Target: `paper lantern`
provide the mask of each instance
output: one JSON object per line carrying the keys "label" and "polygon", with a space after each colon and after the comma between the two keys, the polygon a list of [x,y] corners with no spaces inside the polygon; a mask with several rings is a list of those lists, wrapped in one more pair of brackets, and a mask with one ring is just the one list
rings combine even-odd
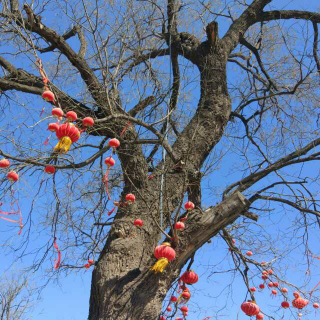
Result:
{"label": "paper lantern", "polygon": [[52,114],[55,118],[56,117],[61,120],[64,114],[63,110],[60,108],[53,108],[52,110]]}
{"label": "paper lantern", "polygon": [[80,137],[80,132],[77,127],[70,123],[64,123],[66,124],[62,124],[56,132],[56,136],[58,137],[59,141],[57,145],[55,146],[54,151],[61,153],[67,153],[70,148],[72,143],[77,142]]}
{"label": "paper lantern", "polygon": [[161,272],[163,272],[165,268],[168,264],[171,261],[175,259],[176,255],[175,251],[168,242],[166,242],[161,245],[157,246],[154,251],[154,255],[158,261],[155,264],[155,265],[150,269],[156,273]]}
{"label": "paper lantern", "polygon": [[82,125],[85,127],[91,127],[94,125],[94,121],[93,118],[89,117],[87,117],[82,120]]}
{"label": "paper lantern", "polygon": [[174,226],[175,229],[178,230],[183,230],[185,227],[184,223],[179,221],[180,222],[177,222]]}
{"label": "paper lantern", "polygon": [[191,270],[189,271],[185,271],[182,275],[179,280],[180,281],[184,282],[186,284],[195,284],[199,279],[198,275],[193,271]]}
{"label": "paper lantern", "polygon": [[6,168],[10,166],[10,162],[9,160],[4,158],[5,159],[1,159],[0,162],[0,168]]}
{"label": "paper lantern", "polygon": [[52,132],[56,132],[59,128],[59,124],[57,123],[50,123],[48,126],[48,130]]}
{"label": "paper lantern", "polygon": [[130,193],[128,194],[127,194],[125,198],[128,203],[131,204],[135,202],[135,195],[134,195]]}
{"label": "paper lantern", "polygon": [[283,301],[281,304],[282,308],[286,309],[290,307],[290,305],[288,301]]}
{"label": "paper lantern", "polygon": [[144,223],[143,222],[141,219],[135,219],[134,221],[134,225],[140,227],[142,227]]}
{"label": "paper lantern", "polygon": [[70,111],[66,113],[66,116],[67,120],[72,122],[76,121],[78,117],[77,118],[77,114],[73,111]]}
{"label": "paper lantern", "polygon": [[12,182],[17,182],[19,179],[19,175],[14,171],[10,171],[7,175],[8,180],[10,180]]}
{"label": "paper lantern", "polygon": [[109,144],[110,147],[115,148],[119,147],[120,145],[120,143],[118,139],[114,138],[112,139],[110,139],[108,144]]}
{"label": "paper lantern", "polygon": [[45,172],[49,174],[54,174],[56,170],[54,166],[48,165],[45,167]]}
{"label": "paper lantern", "polygon": [[193,210],[195,206],[193,202],[189,201],[185,203],[184,206],[185,210],[189,210],[187,211]]}
{"label": "paper lantern", "polygon": [[53,92],[49,91],[51,90],[47,90],[42,93],[42,98],[48,102],[53,102],[55,100],[55,96],[54,96]]}
{"label": "paper lantern", "polygon": [[242,303],[241,308],[241,309],[246,315],[251,316],[255,316],[259,314],[260,310],[259,306],[254,302],[250,301],[249,301]]}

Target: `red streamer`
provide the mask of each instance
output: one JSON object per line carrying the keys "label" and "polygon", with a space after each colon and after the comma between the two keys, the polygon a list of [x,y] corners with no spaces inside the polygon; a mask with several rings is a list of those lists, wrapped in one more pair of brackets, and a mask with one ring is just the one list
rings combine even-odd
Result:
{"label": "red streamer", "polygon": [[[6,217],[0,216],[0,219],[14,223],[19,223],[20,229],[18,233],[18,235],[20,235],[22,231],[23,227],[22,218],[22,214],[17,200],[13,200],[11,203],[11,210],[13,210],[14,203],[15,204],[16,204],[18,209],[15,211],[7,212],[0,210],[0,214],[7,216],[16,215],[20,214],[19,215],[19,220],[14,220]],[[11,195],[13,198],[14,192],[14,191],[12,191]],[[4,203],[0,203],[0,207],[2,204]]]}
{"label": "red streamer", "polygon": [[105,174],[104,178],[105,186],[109,201],[110,199],[111,201],[110,193],[109,195],[108,182],[108,176],[110,169],[109,167],[108,167]]}
{"label": "red streamer", "polygon": [[54,238],[54,242],[53,244],[56,250],[57,250],[58,256],[58,261],[56,258],[54,261],[54,268],[57,269],[59,268],[61,261],[61,251],[60,251],[58,246],[56,242],[56,238]]}
{"label": "red streamer", "polygon": [[113,209],[108,212],[108,216],[110,216],[115,210],[115,206]]}

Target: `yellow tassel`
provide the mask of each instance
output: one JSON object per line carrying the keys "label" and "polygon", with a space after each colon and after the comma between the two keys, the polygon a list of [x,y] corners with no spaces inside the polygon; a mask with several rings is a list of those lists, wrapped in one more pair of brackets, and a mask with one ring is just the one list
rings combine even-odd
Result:
{"label": "yellow tassel", "polygon": [[72,143],[70,137],[66,136],[59,140],[59,141],[57,145],[55,146],[54,151],[56,151],[60,153],[65,153],[69,150]]}
{"label": "yellow tassel", "polygon": [[166,258],[160,258],[151,269],[153,271],[156,273],[161,272],[163,272],[168,263],[168,259]]}

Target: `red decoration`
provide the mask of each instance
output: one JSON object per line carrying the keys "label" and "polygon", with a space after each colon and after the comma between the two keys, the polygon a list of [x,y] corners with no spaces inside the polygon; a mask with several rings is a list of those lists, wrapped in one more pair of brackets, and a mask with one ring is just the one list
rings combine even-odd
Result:
{"label": "red decoration", "polygon": [[159,320],[165,320],[167,319],[163,316],[160,316]]}
{"label": "red decoration", "polygon": [[80,137],[80,132],[77,127],[70,123],[64,123],[66,124],[62,124],[56,132],[56,136],[58,137],[59,141],[57,145],[55,146],[54,151],[61,153],[67,153],[70,148],[71,144],[77,141]]}
{"label": "red decoration", "polygon": [[49,102],[53,102],[55,100],[55,96],[54,95],[50,90],[47,90],[42,93],[42,98],[47,101]]}
{"label": "red decoration", "polygon": [[232,239],[232,243],[235,244],[236,242],[236,240],[234,239]]}
{"label": "red decoration", "polygon": [[260,289],[264,289],[265,287],[265,285],[264,284],[260,284],[259,287]]}
{"label": "red decoration", "polygon": [[259,314],[260,310],[259,306],[254,302],[250,301],[249,301],[242,303],[241,308],[241,309],[246,315],[251,316],[255,316]]}
{"label": "red decoration", "polygon": [[185,203],[184,206],[185,210],[193,210],[195,206],[193,202],[189,201]]}
{"label": "red decoration", "polygon": [[313,306],[316,310],[317,309],[319,308],[319,304],[318,303],[314,303]]}
{"label": "red decoration", "polygon": [[275,285],[271,282],[269,283],[268,284],[269,289],[270,288],[274,286]]}
{"label": "red decoration", "polygon": [[90,265],[94,264],[94,260],[90,259],[88,259],[88,262]]}
{"label": "red decoration", "polygon": [[56,132],[59,128],[59,124],[57,123],[50,123],[48,126],[48,130],[52,132]]}
{"label": "red decoration", "polygon": [[180,222],[177,222],[174,226],[175,229],[178,230],[183,230],[185,227],[184,223],[179,221]]}
{"label": "red decoration", "polygon": [[264,274],[264,276],[263,274],[261,278],[264,280],[267,280],[268,278],[268,276]]}
{"label": "red decoration", "polygon": [[7,176],[8,180],[10,180],[12,182],[17,182],[19,179],[19,175],[14,171],[10,171]]}
{"label": "red decoration", "polygon": [[108,188],[108,175],[110,171],[110,167],[114,166],[115,162],[115,160],[110,156],[105,159],[105,163],[107,166],[108,167],[105,174],[104,178],[105,186],[109,201],[110,199],[111,201],[111,199]]}
{"label": "red decoration", "polygon": [[268,274],[271,275],[273,274],[273,270],[271,268],[269,271],[268,269]]}
{"label": "red decoration", "polygon": [[48,165],[45,167],[45,172],[49,174],[54,174],[56,170],[54,166]]}
{"label": "red decoration", "polygon": [[173,311],[172,310],[171,306],[168,306],[166,310],[169,312]]}
{"label": "red decoration", "polygon": [[262,274],[264,275],[268,275],[268,271],[263,271]]}
{"label": "red decoration", "polygon": [[274,287],[278,288],[279,287],[279,283],[278,282],[274,282],[273,285]]}
{"label": "red decoration", "polygon": [[155,265],[150,269],[156,273],[159,272],[163,272],[163,271],[169,262],[175,259],[176,255],[175,251],[168,242],[164,242],[163,244],[156,247],[154,251],[154,255],[158,261],[155,264]]}
{"label": "red decoration", "polygon": [[260,320],[264,319],[264,315],[260,313],[257,315],[256,314],[256,319],[259,320]]}
{"label": "red decoration", "polygon": [[251,293],[252,292],[255,292],[257,290],[255,289],[257,288],[254,287],[250,288]]}
{"label": "red decoration", "polygon": [[73,122],[71,121],[76,121],[78,117],[77,116],[77,115],[74,111],[70,111],[66,113],[66,116],[67,120]]}
{"label": "red decoration", "polygon": [[188,307],[186,306],[182,306],[180,309],[183,313],[188,312]]}
{"label": "red decoration", "polygon": [[288,293],[288,289],[286,288],[282,288],[281,291],[283,293]]}
{"label": "red decoration", "polygon": [[247,251],[246,254],[248,256],[252,256],[254,254],[250,251]]}
{"label": "red decoration", "polygon": [[109,146],[113,148],[116,148],[120,146],[120,143],[118,139],[114,138],[112,139],[110,139],[109,142]]}
{"label": "red decoration", "polygon": [[181,281],[185,283],[186,284],[194,284],[198,281],[199,277],[198,276],[194,271],[190,270],[191,271],[185,271],[182,275],[179,280],[179,282]]}
{"label": "red decoration", "polygon": [[52,115],[56,117],[61,120],[63,115],[64,115],[64,113],[62,109],[60,108],[53,108],[52,111]]}
{"label": "red decoration", "polygon": [[127,194],[125,198],[128,203],[131,204],[135,202],[135,196],[133,194],[129,193],[130,194]]}
{"label": "red decoration", "polygon": [[297,298],[301,295],[296,291],[294,293],[293,291],[293,295],[296,299]]}
{"label": "red decoration", "polygon": [[191,298],[191,295],[188,288],[184,289],[181,295],[183,299],[188,300]]}
{"label": "red decoration", "polygon": [[292,306],[295,308],[299,309],[303,309],[308,303],[308,301],[300,297],[297,298],[292,301]]}
{"label": "red decoration", "polygon": [[90,127],[94,125],[94,122],[93,118],[89,117],[87,117],[82,120],[82,125],[85,127]]}
{"label": "red decoration", "polygon": [[54,238],[54,242],[53,244],[56,250],[57,250],[58,256],[58,260],[55,259],[54,264],[54,268],[57,269],[59,268],[61,261],[61,251],[60,251],[58,246],[56,242],[56,238]]}
{"label": "red decoration", "polygon": [[105,160],[105,163],[109,168],[115,165],[115,160],[110,156],[111,157],[107,157]]}
{"label": "red decoration", "polygon": [[272,290],[271,292],[273,295],[277,295],[277,291],[276,290]]}
{"label": "red decoration", "polygon": [[9,160],[4,158],[5,159],[1,159],[0,162],[0,168],[6,168],[10,166],[10,162]]}
{"label": "red decoration", "polygon": [[288,301],[283,301],[281,304],[282,307],[286,309],[290,307],[290,305]]}
{"label": "red decoration", "polygon": [[179,299],[177,297],[173,296],[171,296],[170,300],[171,302],[175,302]]}
{"label": "red decoration", "polygon": [[143,222],[141,219],[135,219],[134,221],[134,225],[140,227],[142,227],[144,223]]}

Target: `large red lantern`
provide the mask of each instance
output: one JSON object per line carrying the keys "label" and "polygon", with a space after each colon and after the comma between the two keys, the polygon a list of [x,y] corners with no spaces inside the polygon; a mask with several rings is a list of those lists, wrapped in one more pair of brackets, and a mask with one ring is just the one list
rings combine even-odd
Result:
{"label": "large red lantern", "polygon": [[80,137],[80,132],[77,127],[70,123],[64,123],[66,124],[62,124],[56,132],[56,136],[58,137],[59,141],[57,145],[55,146],[54,151],[61,153],[67,153],[70,148],[71,144],[77,141]]}
{"label": "large red lantern", "polygon": [[60,108],[53,108],[52,110],[52,114],[53,116],[59,118],[57,119],[61,120],[64,113],[62,109]]}
{"label": "large red lantern", "polygon": [[198,275],[193,271],[191,270],[189,271],[185,271],[182,275],[179,280],[180,281],[184,282],[186,284],[195,284],[199,279]]}
{"label": "large red lantern", "polygon": [[0,168],[6,168],[10,166],[10,161],[7,159],[1,159],[0,162]]}
{"label": "large red lantern", "polygon": [[169,262],[175,259],[176,255],[175,251],[168,242],[164,242],[163,244],[156,247],[154,251],[154,255],[157,259],[158,260],[155,264],[155,265],[150,269],[156,273],[160,272],[164,272],[163,271]]}
{"label": "large red lantern", "polygon": [[255,316],[259,314],[260,310],[259,306],[254,302],[250,301],[249,301],[242,303],[241,308],[241,309],[246,315],[251,316]]}

